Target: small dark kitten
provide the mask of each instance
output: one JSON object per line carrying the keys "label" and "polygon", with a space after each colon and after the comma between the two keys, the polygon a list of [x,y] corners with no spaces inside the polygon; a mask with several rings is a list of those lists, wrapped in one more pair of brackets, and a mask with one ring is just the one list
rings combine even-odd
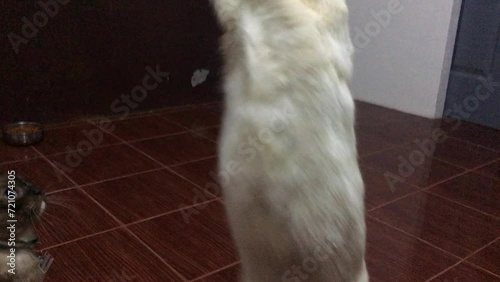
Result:
{"label": "small dark kitten", "polygon": [[[41,256],[32,249],[38,240],[32,223],[41,216],[45,209],[45,195],[41,189],[13,171],[0,174],[0,282],[38,282],[42,281],[45,273],[44,264],[53,258]],[[13,255],[15,255],[15,264],[11,264]],[[15,238],[13,235],[13,225],[15,225]]]}

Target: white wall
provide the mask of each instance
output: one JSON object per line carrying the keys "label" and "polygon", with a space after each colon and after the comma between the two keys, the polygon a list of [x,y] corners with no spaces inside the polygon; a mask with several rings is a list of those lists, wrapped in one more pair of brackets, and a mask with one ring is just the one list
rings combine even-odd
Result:
{"label": "white wall", "polygon": [[461,3],[461,0],[346,0],[350,10],[350,20],[351,36],[357,51],[355,56],[354,75],[351,86],[352,91],[355,98],[364,101],[410,113],[431,118],[440,117],[443,111]]}

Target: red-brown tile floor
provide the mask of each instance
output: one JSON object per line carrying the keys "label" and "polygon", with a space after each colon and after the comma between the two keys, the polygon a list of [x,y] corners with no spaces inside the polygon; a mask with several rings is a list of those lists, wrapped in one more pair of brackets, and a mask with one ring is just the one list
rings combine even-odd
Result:
{"label": "red-brown tile floor", "polygon": [[[239,264],[225,218],[219,186],[215,183],[216,145],[220,122],[220,104],[187,108],[183,110],[139,114],[102,126],[106,130],[100,130],[95,121],[70,123],[49,126],[44,143],[28,148],[11,148],[0,143],[0,170],[16,170],[44,188],[49,195],[50,202],[42,224],[37,227],[41,241],[40,249],[48,250],[56,258],[45,281],[237,281]],[[429,120],[359,102],[357,126],[360,162],[366,185],[367,225],[368,229],[367,260],[371,281],[500,281],[500,132],[468,123],[458,124]]]}

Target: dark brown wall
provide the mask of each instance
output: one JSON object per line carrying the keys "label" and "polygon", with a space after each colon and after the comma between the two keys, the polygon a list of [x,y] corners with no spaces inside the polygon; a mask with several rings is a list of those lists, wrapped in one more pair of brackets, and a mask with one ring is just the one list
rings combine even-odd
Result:
{"label": "dark brown wall", "polygon": [[[170,82],[163,83],[149,94],[136,110],[142,110],[200,102],[219,100],[221,95],[216,90],[219,61],[217,51],[217,43],[219,31],[208,0],[146,0],[142,1],[92,0],[83,1],[71,0],[58,0],[67,4],[58,3],[59,11],[25,44],[20,44],[17,55],[8,37],[12,33],[22,36],[23,19],[25,15],[32,23],[34,14],[42,9],[36,1],[2,0],[0,4],[0,122],[24,119],[39,121],[58,121],[87,114],[112,114],[110,106],[123,92],[129,94],[134,86],[141,84],[146,72],[145,67],[159,65],[161,70],[170,72]],[[201,68],[209,69],[211,73],[207,82],[196,88],[191,88],[191,77],[194,71]]]}

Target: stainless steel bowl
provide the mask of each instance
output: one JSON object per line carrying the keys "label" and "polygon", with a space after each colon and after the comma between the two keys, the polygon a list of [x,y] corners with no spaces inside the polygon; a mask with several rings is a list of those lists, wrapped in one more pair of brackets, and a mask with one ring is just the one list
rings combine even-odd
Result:
{"label": "stainless steel bowl", "polygon": [[41,124],[32,122],[17,122],[8,124],[2,127],[2,135],[4,142],[10,145],[19,146],[24,146],[33,145],[38,143],[42,141],[43,137],[43,127]]}

